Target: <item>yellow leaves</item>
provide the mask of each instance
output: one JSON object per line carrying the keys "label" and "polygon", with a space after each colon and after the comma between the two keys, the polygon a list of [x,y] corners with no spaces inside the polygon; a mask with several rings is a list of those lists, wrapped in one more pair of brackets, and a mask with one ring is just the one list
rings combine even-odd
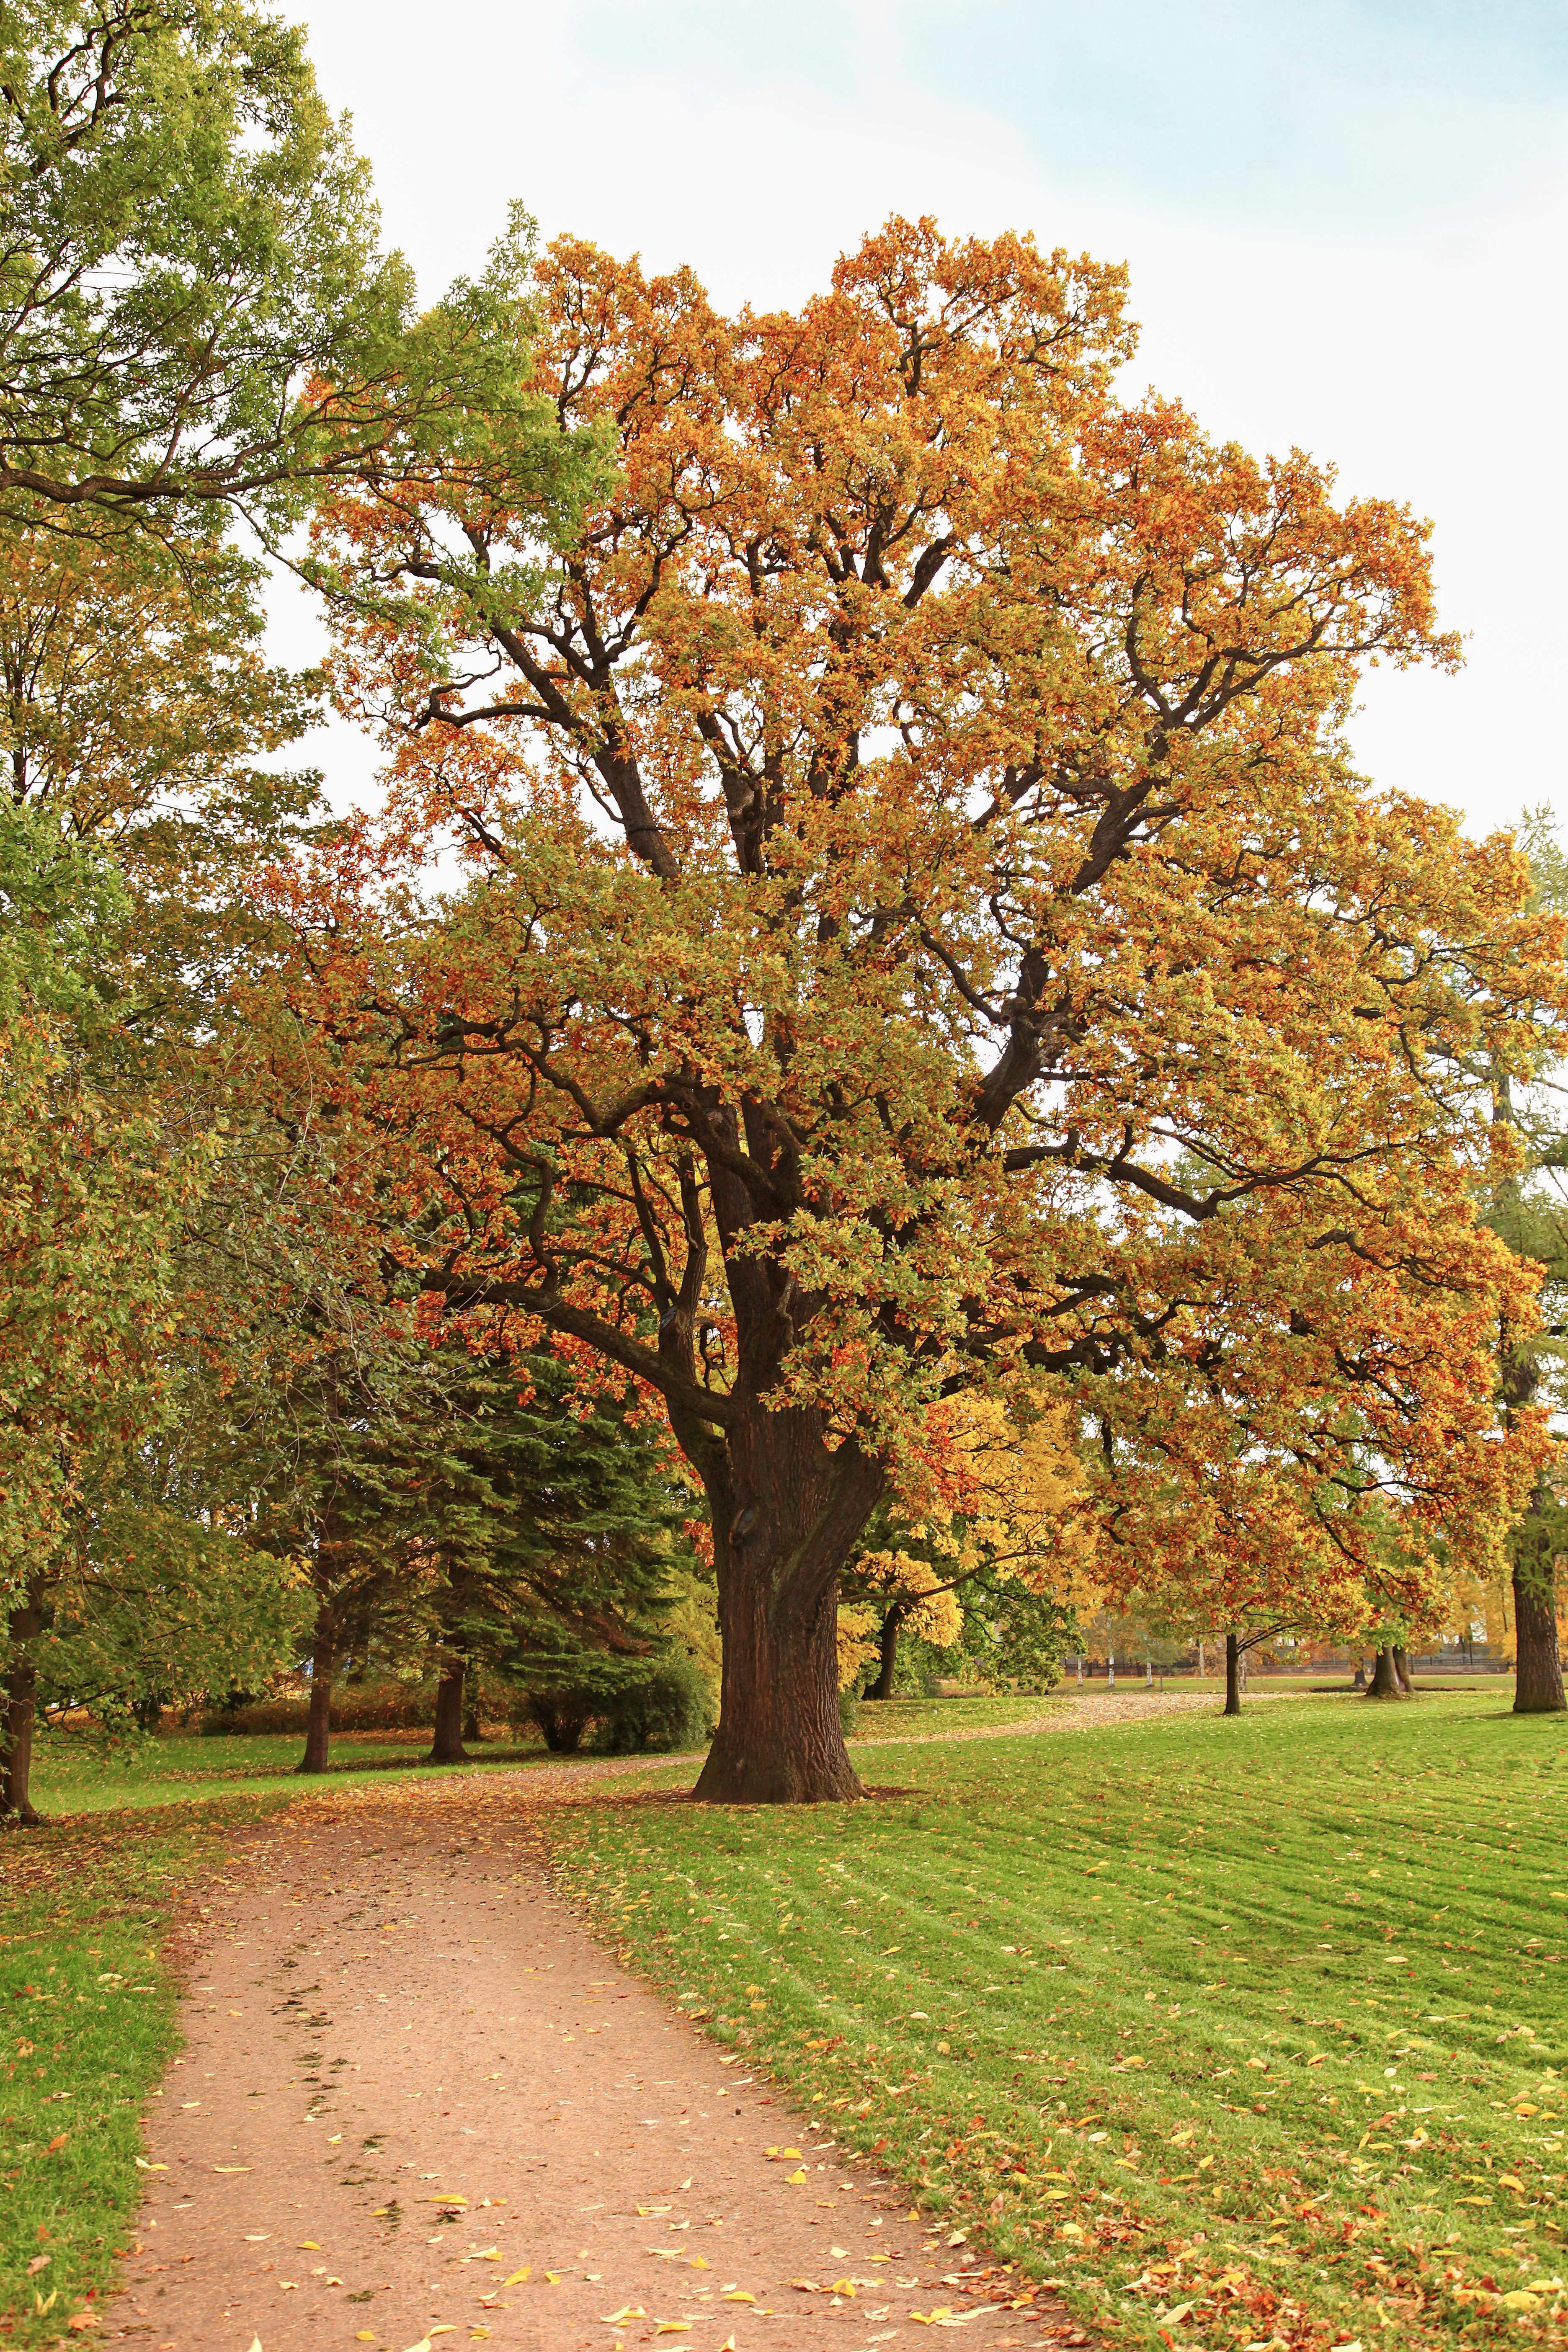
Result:
{"label": "yellow leaves", "polygon": [[528,2282],[531,2271],[531,2265],[524,2265],[502,2282],[503,2287],[509,2287]]}
{"label": "yellow leaves", "polygon": [[802,2168],[785,2176],[786,2185],[805,2185],[808,2180],[809,2177],[805,2170]]}

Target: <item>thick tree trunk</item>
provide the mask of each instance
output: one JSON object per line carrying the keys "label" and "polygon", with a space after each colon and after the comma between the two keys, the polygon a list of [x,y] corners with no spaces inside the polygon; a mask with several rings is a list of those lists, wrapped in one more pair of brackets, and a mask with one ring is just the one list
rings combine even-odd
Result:
{"label": "thick tree trunk", "polygon": [[460,1655],[447,1654],[436,1695],[434,1735],[428,1761],[454,1763],[467,1761],[463,1738],[465,1662]]}
{"label": "thick tree trunk", "polygon": [[1414,1686],[1409,1669],[1407,1655],[1403,1647],[1396,1645],[1392,1650],[1394,1671],[1403,1695],[1409,1696],[1414,1695]]}
{"label": "thick tree trunk", "polygon": [[1226,1694],[1224,1713],[1226,1717],[1239,1717],[1241,1713],[1241,1676],[1242,1653],[1238,1636],[1233,1633],[1226,1635]]}
{"label": "thick tree trunk", "polygon": [[335,1654],[335,1612],[331,1598],[320,1594],[312,1650],[309,1717],[304,1753],[297,1769],[301,1774],[323,1772],[328,1767],[331,1718],[331,1690]]}
{"label": "thick tree trunk", "polygon": [[900,1634],[906,1612],[902,1604],[895,1601],[889,1608],[880,1630],[880,1653],[879,1675],[869,1695],[875,1700],[887,1700],[892,1697]]}
{"label": "thick tree trunk", "polygon": [[0,1775],[0,1814],[16,1816],[24,1825],[37,1825],[41,1819],[30,1800],[30,1775],[36,1714],[37,1664],[29,1643],[43,1629],[43,1579],[40,1573],[30,1581],[25,1600],[9,1611],[9,1633],[15,1647],[5,1686],[5,1753]]}
{"label": "thick tree trunk", "polygon": [[465,1743],[483,1744],[485,1738],[480,1719],[480,1686],[478,1672],[468,1671],[465,1680],[461,1735]]}
{"label": "thick tree trunk", "polygon": [[1515,1611],[1516,1654],[1516,1689],[1513,1712],[1563,1712],[1566,1706],[1557,1629],[1553,1564],[1546,1529],[1538,1526],[1517,1533],[1512,1580]]}
{"label": "thick tree trunk", "polygon": [[1400,1685],[1395,1669],[1394,1649],[1389,1645],[1378,1648],[1373,1675],[1366,1687],[1365,1696],[1369,1699],[1397,1699],[1407,1695]]}
{"label": "thick tree trunk", "polygon": [[740,1804],[850,1801],[865,1794],[845,1748],[838,1706],[837,1643],[837,1577],[882,1489],[883,1472],[851,1443],[829,1452],[820,1414],[784,1408],[771,1411],[752,1402],[729,1434],[723,1476],[710,1483],[723,1653],[720,1723],[695,1791],[698,1801]]}

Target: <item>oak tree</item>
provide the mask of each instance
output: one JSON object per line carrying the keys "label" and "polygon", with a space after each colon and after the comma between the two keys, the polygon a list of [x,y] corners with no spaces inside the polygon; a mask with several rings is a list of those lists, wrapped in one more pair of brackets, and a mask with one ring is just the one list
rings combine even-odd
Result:
{"label": "oak tree", "polygon": [[[1425,525],[1387,500],[1336,498],[1331,474],[1298,451],[1263,461],[1208,438],[1175,402],[1119,399],[1111,382],[1131,348],[1121,273],[1013,236],[963,242],[893,220],[798,311],[721,316],[689,271],[658,278],[563,238],[539,263],[531,386],[610,468],[572,526],[541,496],[536,449],[497,428],[452,477],[410,450],[334,501],[319,557],[342,614],[341,698],[384,727],[391,755],[388,818],[289,887],[308,947],[303,987],[363,1115],[414,1150],[429,1223],[420,1277],[437,1297],[500,1307],[595,1378],[657,1395],[707,1495],[725,1651],[721,1718],[698,1794],[746,1801],[855,1796],[834,1695],[837,1578],[891,1477],[916,1492],[932,1402],[1047,1382],[1091,1433],[1105,1525],[1157,1583],[1199,1542],[1235,1557],[1237,1582],[1289,1583],[1369,1549],[1363,1501],[1386,1487],[1459,1548],[1486,1546],[1533,1471],[1539,1416],[1494,1441],[1489,1349],[1500,1306],[1527,1324],[1533,1282],[1479,1218],[1499,1144],[1455,1075],[1476,1052],[1526,1053],[1527,1008],[1562,993],[1559,928],[1528,909],[1519,856],[1355,773],[1343,728],[1363,666],[1457,658],[1434,620]],[[388,879],[450,831],[471,877],[437,912]]]}

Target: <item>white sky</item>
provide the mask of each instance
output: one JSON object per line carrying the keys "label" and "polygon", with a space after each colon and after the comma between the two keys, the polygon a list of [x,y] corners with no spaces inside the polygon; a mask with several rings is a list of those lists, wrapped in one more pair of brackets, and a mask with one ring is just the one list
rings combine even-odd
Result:
{"label": "white sky", "polygon": [[[1458,803],[1480,831],[1543,799],[1568,815],[1568,753],[1555,694],[1563,667],[1568,497],[1562,450],[1568,171],[1568,10],[1560,0],[797,0],[787,9],[740,0],[421,1],[310,0],[303,12],[321,82],[373,163],[388,238],[409,254],[426,298],[479,265],[512,196],[530,205],[546,236],[567,228],[659,268],[689,261],[722,304],[795,302],[825,280],[836,254],[891,212],[933,213],[950,233],[1030,228],[1040,241],[1128,261],[1142,337],[1131,380],[1184,398],[1210,431],[1268,451],[1298,444],[1338,463],[1343,488],[1397,497],[1435,520],[1441,618],[1469,639],[1460,677],[1373,675],[1356,730],[1357,751],[1377,782]],[[366,786],[374,757],[338,728],[318,751],[338,804]],[[314,634],[304,610],[279,595],[278,649],[300,659]]]}

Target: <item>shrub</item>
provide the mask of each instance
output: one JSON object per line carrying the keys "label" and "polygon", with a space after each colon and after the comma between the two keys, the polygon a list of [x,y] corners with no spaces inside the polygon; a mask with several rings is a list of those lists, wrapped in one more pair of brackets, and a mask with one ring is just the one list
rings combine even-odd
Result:
{"label": "shrub", "polygon": [[602,1744],[612,1752],[654,1751],[669,1752],[703,1745],[713,1730],[713,1712],[708,1680],[695,1663],[683,1654],[650,1661],[647,1675],[625,1687],[603,1719]]}
{"label": "shrub", "polygon": [[[378,1685],[335,1687],[331,1697],[331,1724],[334,1734],[376,1729],[421,1729],[430,1727],[434,1715],[434,1686],[394,1683]],[[269,1699],[256,1699],[242,1694],[242,1704],[231,1706],[225,1703],[205,1716],[200,1727],[204,1736],[293,1732],[304,1733],[309,1718],[309,1695],[284,1694]]]}

